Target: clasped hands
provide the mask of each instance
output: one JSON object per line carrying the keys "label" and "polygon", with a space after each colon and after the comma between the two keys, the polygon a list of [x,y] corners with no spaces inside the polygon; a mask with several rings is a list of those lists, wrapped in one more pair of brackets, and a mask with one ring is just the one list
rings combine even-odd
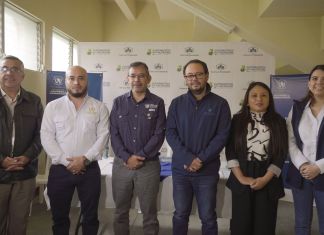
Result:
{"label": "clasped hands", "polygon": [[310,163],[307,162],[307,163],[302,164],[300,168],[299,169],[300,173],[304,179],[311,180],[313,179],[320,174],[320,169],[316,164]]}
{"label": "clasped hands", "polygon": [[263,188],[268,182],[264,177],[259,177],[255,178],[251,177],[243,176],[241,180],[240,181],[241,184],[250,186],[251,189],[255,190],[259,190]]}
{"label": "clasped hands", "polygon": [[25,165],[27,165],[30,161],[31,160],[27,157],[26,156],[10,157],[7,156],[2,162],[2,166],[5,170],[6,171],[20,171],[24,169]]}
{"label": "clasped hands", "polygon": [[69,163],[67,167],[66,167],[71,173],[75,175],[79,175],[84,174],[86,170],[85,161],[85,156],[77,156],[75,157],[70,157],[66,158]]}
{"label": "clasped hands", "polygon": [[144,165],[145,157],[140,156],[136,155],[131,155],[128,159],[126,163],[123,164],[130,170],[134,170],[138,169]]}
{"label": "clasped hands", "polygon": [[185,165],[184,164],[184,169],[188,171],[189,172],[195,172],[199,171],[202,167],[203,165],[201,160],[197,157],[195,158],[194,159],[189,166]]}

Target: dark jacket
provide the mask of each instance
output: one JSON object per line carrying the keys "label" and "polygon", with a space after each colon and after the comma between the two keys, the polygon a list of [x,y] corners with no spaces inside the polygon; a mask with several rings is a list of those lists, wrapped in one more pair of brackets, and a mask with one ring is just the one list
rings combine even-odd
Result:
{"label": "dark jacket", "polygon": [[[272,141],[275,136],[271,135],[270,131],[269,153],[268,159],[264,161],[247,161],[247,146],[246,139],[244,139],[243,147],[243,151],[237,152],[234,147],[235,139],[236,138],[235,134],[238,128],[243,128],[240,120],[240,116],[236,114],[233,116],[230,135],[229,141],[226,147],[226,157],[228,161],[233,160],[238,160],[240,165],[240,169],[245,176],[249,176],[255,178],[264,176],[267,170],[271,163],[281,169],[282,169],[285,160],[287,155],[288,149],[286,143],[286,148],[282,150],[282,156],[273,157],[270,151],[271,149]],[[284,191],[283,184],[281,176],[279,178],[273,177],[270,181],[264,188],[264,190],[267,190],[269,195],[271,199],[277,199],[284,196]],[[244,192],[251,191],[250,186],[246,185],[242,185],[232,172],[231,172],[228,180],[226,185],[234,192],[239,194]],[[278,124],[282,133],[282,138],[288,138],[286,123],[284,119],[280,118]],[[245,137],[247,133],[247,127],[243,131]]]}
{"label": "dark jacket", "polygon": [[[303,148],[303,144],[300,137],[298,130],[302,115],[307,104],[308,100],[302,101],[294,101],[291,122],[297,146],[301,152]],[[301,175],[298,169],[294,166],[292,162],[290,162],[288,168],[287,176],[286,181],[289,186],[296,188],[301,188],[303,184],[304,179]],[[316,160],[324,158],[324,120],[322,120],[321,123],[318,134],[317,143],[317,151]],[[324,174],[320,174],[313,180],[314,186],[316,190],[324,191]]]}
{"label": "dark jacket", "polygon": [[[20,171],[13,171],[7,172],[0,166],[0,183],[8,183],[19,180],[23,180],[35,177],[37,173],[38,162],[37,158],[41,150],[40,133],[41,122],[43,113],[43,109],[40,98],[31,92],[28,92],[21,88],[21,92],[14,110],[14,117],[12,118],[10,111],[3,96],[0,93],[0,131],[1,135],[0,144],[0,164],[6,156],[10,156],[14,157],[23,156],[30,158],[30,162],[26,165],[24,169]],[[13,151],[12,153],[12,135],[13,121],[15,124],[15,139]]]}
{"label": "dark jacket", "polygon": [[[172,172],[185,175],[218,175],[220,164],[220,154],[226,143],[229,135],[231,115],[229,106],[226,100],[210,91],[210,86],[207,85],[208,92],[202,100],[197,101],[190,91],[172,100],[167,117],[167,125],[166,138],[173,151],[172,162]],[[184,169],[184,165],[189,166],[196,156],[203,162],[203,166],[198,172],[190,173]]]}

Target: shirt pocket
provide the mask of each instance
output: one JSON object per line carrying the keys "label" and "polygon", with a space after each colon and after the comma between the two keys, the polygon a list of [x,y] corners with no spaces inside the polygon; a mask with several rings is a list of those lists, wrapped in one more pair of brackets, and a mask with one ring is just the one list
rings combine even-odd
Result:
{"label": "shirt pocket", "polygon": [[73,123],[74,122],[69,122],[69,119],[66,117],[55,117],[54,120],[55,130],[56,134],[56,138],[59,143],[64,142],[64,137],[66,137],[68,133],[69,133],[71,128],[72,128],[69,123]]}
{"label": "shirt pocket", "polygon": [[141,123],[143,126],[141,127],[149,131],[150,135],[153,135],[154,131],[155,130],[158,116],[157,111],[153,112],[146,111],[141,114]]}

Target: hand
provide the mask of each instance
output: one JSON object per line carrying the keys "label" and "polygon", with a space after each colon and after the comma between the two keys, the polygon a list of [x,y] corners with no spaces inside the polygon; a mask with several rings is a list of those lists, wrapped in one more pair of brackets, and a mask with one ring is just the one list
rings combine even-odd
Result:
{"label": "hand", "polygon": [[243,176],[239,178],[240,183],[243,185],[248,185],[250,186],[255,183],[256,179],[255,179],[251,177]]}
{"label": "hand", "polygon": [[190,172],[195,172],[199,171],[202,167],[203,165],[201,160],[198,157],[194,158],[194,159],[189,166],[185,165],[184,164],[184,169]]}
{"label": "hand", "polygon": [[141,156],[135,155],[131,155],[128,159],[126,163],[123,164],[130,170],[134,170],[138,169],[143,166],[145,158]]}
{"label": "hand", "polygon": [[320,174],[320,168],[315,164],[303,164],[300,168],[300,172],[303,178],[304,177],[306,179],[311,180],[313,179]]}
{"label": "hand", "polygon": [[10,157],[6,157],[2,162],[2,167],[5,168],[5,171],[19,171],[23,170],[25,165],[29,162],[29,160],[28,158],[24,156],[19,156],[21,157],[13,157],[15,158]]}
{"label": "hand", "polygon": [[259,190],[263,188],[268,182],[264,177],[259,177],[255,179],[254,179],[252,183],[250,184],[250,188],[255,190]]}
{"label": "hand", "polygon": [[84,174],[86,167],[85,169],[84,158],[86,157],[82,156],[78,156],[74,157],[68,157],[67,160],[69,163],[67,167],[67,168],[72,174],[77,175]]}

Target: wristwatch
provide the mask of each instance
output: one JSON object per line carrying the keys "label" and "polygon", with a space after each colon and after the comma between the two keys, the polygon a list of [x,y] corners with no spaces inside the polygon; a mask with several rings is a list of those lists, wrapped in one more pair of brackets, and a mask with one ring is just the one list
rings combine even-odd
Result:
{"label": "wristwatch", "polygon": [[86,167],[90,165],[91,163],[91,161],[89,159],[85,158],[84,160],[84,164]]}

